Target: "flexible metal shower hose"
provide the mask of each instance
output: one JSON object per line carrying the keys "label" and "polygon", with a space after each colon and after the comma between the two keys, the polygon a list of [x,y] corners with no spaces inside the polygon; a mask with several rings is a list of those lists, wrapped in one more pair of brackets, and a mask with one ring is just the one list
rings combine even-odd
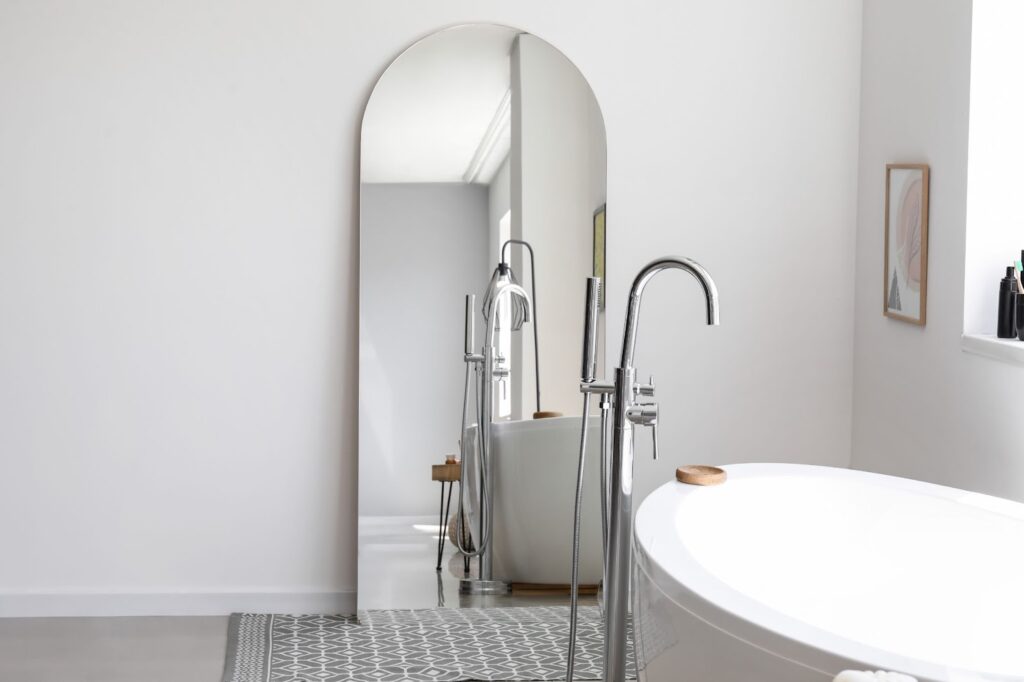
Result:
{"label": "flexible metal shower hose", "polygon": [[[469,408],[469,394],[471,385],[470,366],[467,362],[466,367],[465,386],[462,416],[462,428],[460,442],[461,469],[458,513],[456,519],[455,543],[459,551],[467,557],[475,557],[484,553],[489,543],[493,522],[489,516],[484,517],[485,525],[472,551],[463,546],[464,529],[463,525],[464,511],[464,492],[466,488],[467,470],[467,456],[466,437]],[[482,392],[481,387],[482,379],[477,378],[474,403],[477,417],[477,436],[479,440],[477,458],[480,463],[479,469],[480,483],[480,515],[484,514],[484,500],[489,492],[487,488],[488,472],[487,456],[484,450]]]}
{"label": "flexible metal shower hose", "polygon": [[570,604],[570,623],[566,678],[567,682],[573,682],[576,636],[578,611],[579,571],[580,537],[581,531],[582,500],[584,483],[584,469],[591,393],[584,393],[582,422],[579,459],[575,498],[572,565]]}

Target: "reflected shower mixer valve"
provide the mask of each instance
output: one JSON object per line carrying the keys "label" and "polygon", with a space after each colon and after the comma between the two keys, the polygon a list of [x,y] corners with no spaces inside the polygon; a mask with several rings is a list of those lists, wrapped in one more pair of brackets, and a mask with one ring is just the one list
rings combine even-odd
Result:
{"label": "reflected shower mixer valve", "polygon": [[494,366],[492,370],[492,375],[499,380],[505,379],[510,376],[510,371],[506,362],[506,357],[499,353],[495,353],[494,358]]}
{"label": "reflected shower mixer valve", "polygon": [[501,394],[503,399],[507,398],[507,382],[510,375],[510,371],[509,367],[506,363],[506,358],[502,353],[495,352],[493,366],[491,373],[494,379],[496,379],[501,389]]}

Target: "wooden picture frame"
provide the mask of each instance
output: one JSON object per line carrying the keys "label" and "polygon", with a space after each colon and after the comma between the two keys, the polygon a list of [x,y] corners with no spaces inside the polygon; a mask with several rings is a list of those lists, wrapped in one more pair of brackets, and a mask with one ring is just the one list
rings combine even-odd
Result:
{"label": "wooden picture frame", "polygon": [[885,186],[885,217],[883,303],[883,314],[887,317],[922,326],[926,325],[930,167],[926,164],[893,163],[886,165]]}

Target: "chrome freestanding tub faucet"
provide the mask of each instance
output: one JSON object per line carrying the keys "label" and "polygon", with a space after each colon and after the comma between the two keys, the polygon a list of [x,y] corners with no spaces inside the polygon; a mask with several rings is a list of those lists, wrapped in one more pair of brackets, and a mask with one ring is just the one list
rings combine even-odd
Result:
{"label": "chrome freestanding tub faucet", "polygon": [[[523,322],[531,322],[532,304],[525,290],[519,285],[506,282],[498,285],[492,293],[486,325],[484,344],[481,354],[475,352],[474,295],[466,295],[464,360],[466,364],[466,374],[461,437],[462,467],[457,518],[456,546],[465,556],[478,558],[478,575],[476,579],[466,578],[460,581],[460,594],[501,594],[508,591],[508,584],[492,577],[493,555],[492,549],[494,472],[491,461],[491,443],[490,426],[493,416],[493,402],[494,382],[508,376],[509,371],[495,345],[495,333],[498,316],[498,307],[503,297],[522,306]],[[480,479],[478,513],[478,533],[475,549],[464,547],[461,541],[463,534],[464,492],[467,488],[468,467],[465,459],[470,451],[466,444],[469,416],[469,396],[471,384],[471,366],[475,368],[478,377],[475,401],[477,421],[477,459]]]}
{"label": "chrome freestanding tub faucet", "polygon": [[[687,258],[665,257],[651,262],[640,271],[632,284],[626,316],[620,366],[615,369],[614,382],[595,381],[592,375],[582,377],[580,392],[601,394],[603,412],[610,397],[612,416],[610,453],[602,452],[602,464],[608,463],[602,477],[607,489],[603,493],[607,508],[607,545],[605,549],[605,639],[604,682],[623,682],[626,678],[626,646],[629,588],[632,516],[632,496],[635,426],[651,426],[654,443],[654,459],[658,457],[657,427],[659,411],[658,403],[640,400],[655,397],[653,377],[648,384],[637,383],[633,364],[642,295],[646,286],[655,275],[667,269],[683,270],[693,276],[701,286],[706,300],[706,320],[708,325],[717,325],[719,321],[717,288],[709,273],[699,264]],[[584,339],[584,368],[593,360],[587,358],[588,349],[595,347],[592,340]],[[597,313],[592,309],[598,302],[588,298],[587,320]],[[596,334],[596,324],[592,330],[588,324],[589,334]]]}

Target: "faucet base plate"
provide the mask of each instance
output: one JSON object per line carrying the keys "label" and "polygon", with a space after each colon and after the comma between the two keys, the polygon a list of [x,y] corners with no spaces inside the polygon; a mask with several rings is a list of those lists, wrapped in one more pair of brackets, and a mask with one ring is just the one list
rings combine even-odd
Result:
{"label": "faucet base plate", "polygon": [[459,593],[465,595],[486,595],[507,594],[511,589],[510,583],[500,580],[461,579],[460,584]]}

